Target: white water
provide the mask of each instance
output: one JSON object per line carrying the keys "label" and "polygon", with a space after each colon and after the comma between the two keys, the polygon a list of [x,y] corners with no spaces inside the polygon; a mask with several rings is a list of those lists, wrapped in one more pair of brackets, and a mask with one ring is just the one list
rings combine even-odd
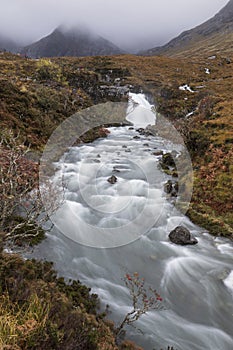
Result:
{"label": "white water", "polygon": [[[36,257],[54,261],[59,274],[71,279],[79,279],[99,295],[103,305],[109,304],[111,312],[110,316],[116,323],[121,320],[131,305],[128,291],[121,279],[126,272],[137,272],[160,293],[165,301],[166,310],[150,312],[139,320],[137,326],[143,331],[144,335],[131,328],[127,329],[127,336],[134,340],[146,350],[165,348],[169,345],[181,350],[233,350],[233,331],[232,327],[233,313],[232,259],[233,245],[226,239],[215,239],[193,224],[184,216],[178,212],[166,198],[163,191],[163,184],[168,178],[157,168],[158,158],[151,154],[157,149],[171,152],[171,144],[160,138],[140,136],[140,139],[134,139],[138,134],[135,130],[131,130],[127,127],[110,128],[111,133],[108,138],[95,141],[94,143],[71,148],[69,152],[58,165],[58,176],[62,171],[66,188],[66,203],[59,215],[59,224],[62,230],[67,230],[66,236],[75,237],[83,242],[87,241],[93,246],[97,245],[101,239],[99,228],[115,228],[115,237],[117,248],[99,249],[78,244],[66,237],[55,229],[49,233],[46,240],[36,248],[33,254]],[[168,241],[168,233],[179,224],[185,225],[199,240],[199,245],[183,247],[174,245]],[[136,116],[132,111],[130,118],[138,126],[146,125],[137,110]],[[141,95],[134,100],[144,106],[151,113],[151,107]],[[107,180],[114,173],[119,180],[113,186]],[[103,240],[103,246],[108,246],[107,235]],[[133,243],[124,245],[124,237]],[[135,222],[135,235],[130,222]],[[142,212],[143,217],[136,221]]]}

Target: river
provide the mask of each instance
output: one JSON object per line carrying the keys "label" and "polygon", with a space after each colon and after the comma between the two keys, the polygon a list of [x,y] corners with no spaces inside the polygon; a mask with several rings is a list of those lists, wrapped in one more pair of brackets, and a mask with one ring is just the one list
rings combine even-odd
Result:
{"label": "river", "polygon": [[[57,177],[62,174],[65,191],[65,202],[56,219],[61,232],[56,228],[47,233],[47,237],[33,252],[33,257],[53,261],[58,274],[68,279],[79,279],[99,295],[103,307],[108,303],[111,312],[108,316],[118,324],[130,309],[131,303],[128,290],[122,280],[125,273],[138,272],[145,281],[159,292],[164,301],[165,310],[151,311],[141,317],[137,323],[143,334],[131,327],[127,327],[127,337],[133,340],[147,350],[165,348],[169,345],[178,350],[233,350],[233,259],[233,245],[228,239],[211,237],[206,230],[195,225],[183,214],[175,208],[164,192],[163,185],[170,178],[162,172],[158,166],[160,156],[152,154],[159,150],[170,152],[174,150],[179,153],[179,145],[175,145],[158,136],[138,135],[137,128],[156,123],[156,116],[143,95],[132,95],[129,106],[127,119],[135,124],[134,128],[128,126],[108,128],[110,132],[107,138],[99,139],[92,143],[71,147],[64,157],[57,163]],[[189,229],[198,240],[198,244],[194,246],[178,246],[169,241],[168,235],[171,230],[181,224]],[[116,176],[116,183],[112,184],[107,181],[112,175]]]}

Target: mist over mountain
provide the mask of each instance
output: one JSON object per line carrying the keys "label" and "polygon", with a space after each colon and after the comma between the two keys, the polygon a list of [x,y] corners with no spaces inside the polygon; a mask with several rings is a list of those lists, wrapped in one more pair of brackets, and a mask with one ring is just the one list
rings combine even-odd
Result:
{"label": "mist over mountain", "polygon": [[[183,51],[194,48],[195,50],[198,46],[202,47],[202,43],[209,46],[214,44],[217,50],[224,46],[224,42],[229,42],[233,33],[233,0],[230,0],[225,7],[220,10],[216,15],[207,21],[200,25],[190,30],[186,31],[182,33],[177,37],[173,39],[163,46],[153,48],[140,53],[147,55],[171,55]],[[231,45],[231,51],[233,48],[231,43]],[[205,41],[208,39],[208,42]]]}
{"label": "mist over mountain", "polygon": [[0,35],[0,51],[9,51],[13,53],[15,53],[19,51],[20,49],[20,44],[15,42],[12,40],[2,35]]}
{"label": "mist over mountain", "polygon": [[70,28],[63,26],[58,26],[51,34],[32,44],[25,47],[22,51],[22,53],[32,58],[47,57],[74,56],[87,56],[110,55],[121,54],[124,52],[111,42],[85,28],[76,27]]}
{"label": "mist over mountain", "polygon": [[185,30],[195,27],[210,18],[222,8],[227,2],[227,0],[158,0],[157,1],[151,0],[112,0],[107,2],[104,0],[44,0],[36,1],[16,0],[0,1],[0,34],[5,37],[9,38],[15,42],[19,42],[21,47],[34,43],[51,33],[62,24],[65,23],[70,26],[84,23],[92,32],[97,33],[101,36],[127,52],[135,53],[141,50],[145,50],[162,45],[178,35]]}

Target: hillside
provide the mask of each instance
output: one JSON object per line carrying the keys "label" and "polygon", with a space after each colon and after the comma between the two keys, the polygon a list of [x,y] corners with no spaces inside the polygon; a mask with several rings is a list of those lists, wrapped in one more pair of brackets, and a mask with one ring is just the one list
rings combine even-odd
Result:
{"label": "hillside", "polygon": [[[1,127],[9,127],[21,132],[26,139],[26,144],[31,144],[34,149],[42,150],[43,146],[55,127],[68,117],[77,111],[92,105],[108,101],[126,101],[128,91],[138,91],[142,88],[152,99],[156,101],[158,110],[181,130],[192,155],[196,180],[190,214],[195,220],[216,234],[231,234],[232,230],[233,220],[231,213],[233,200],[231,155],[232,151],[233,133],[232,118],[233,102],[231,88],[233,82],[232,67],[232,55],[227,59],[221,56],[211,59],[200,56],[196,59],[174,59],[163,57],[140,57],[127,55],[110,57],[64,58],[33,60],[7,54],[0,55],[2,71],[0,79],[1,105]],[[187,83],[196,92],[182,91],[178,88]],[[219,223],[226,228],[220,230]],[[111,115],[106,123],[111,123]],[[216,224],[211,226],[212,218]],[[191,113],[190,117],[185,117]]]}
{"label": "hillside", "polygon": [[163,46],[153,48],[142,53],[144,55],[165,55],[169,56],[184,55],[192,55],[200,53],[198,52],[218,53],[230,54],[232,52],[233,26],[233,0],[230,0],[225,7],[212,18],[200,25],[190,30],[183,32],[177,37],[173,39]]}
{"label": "hillside", "polygon": [[22,51],[22,53],[31,58],[48,57],[75,56],[89,56],[108,55],[121,54],[122,52],[119,48],[109,41],[87,30],[78,28],[72,29],[67,29],[60,27],[55,29],[51,34],[32,44],[26,47]]}

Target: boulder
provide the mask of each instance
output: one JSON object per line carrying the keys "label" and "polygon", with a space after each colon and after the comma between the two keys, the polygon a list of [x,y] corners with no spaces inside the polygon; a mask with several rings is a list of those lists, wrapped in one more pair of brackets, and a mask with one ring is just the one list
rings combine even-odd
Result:
{"label": "boulder", "polygon": [[174,243],[180,245],[194,245],[198,243],[198,240],[194,237],[193,237],[188,229],[182,226],[179,226],[172,230],[169,235],[169,239]]}
{"label": "boulder", "polygon": [[114,175],[113,174],[110,178],[109,177],[107,181],[111,184],[115,184],[117,181],[117,177]]}

